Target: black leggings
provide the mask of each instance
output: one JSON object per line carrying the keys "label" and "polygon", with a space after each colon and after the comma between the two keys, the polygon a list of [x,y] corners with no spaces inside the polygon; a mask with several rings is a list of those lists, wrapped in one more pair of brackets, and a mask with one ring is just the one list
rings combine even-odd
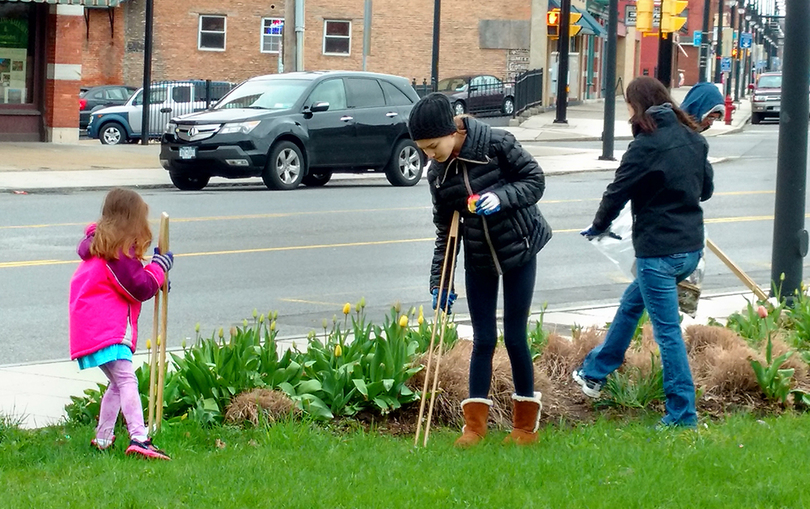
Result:
{"label": "black leggings", "polygon": [[[532,260],[523,266],[512,269],[503,274],[504,300],[504,342],[510,359],[516,395],[534,397],[533,367],[527,340],[528,321],[536,274],[536,257]],[[470,364],[469,391],[471,398],[488,398],[492,375],[492,362],[497,340],[496,314],[499,278],[498,274],[483,274],[466,271],[466,291],[469,310],[474,334],[473,347]]]}

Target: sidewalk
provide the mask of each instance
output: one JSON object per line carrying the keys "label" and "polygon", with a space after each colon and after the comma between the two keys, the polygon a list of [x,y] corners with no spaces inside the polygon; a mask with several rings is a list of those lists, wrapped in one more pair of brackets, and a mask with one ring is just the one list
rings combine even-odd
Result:
{"label": "sidewalk", "polygon": [[[54,192],[70,189],[106,189],[116,186],[147,188],[173,188],[168,175],[159,162],[159,144],[155,143],[145,146],[133,144],[110,146],[101,145],[98,140],[82,140],[75,144],[23,143],[0,143],[0,192]],[[555,112],[548,112],[530,117],[518,127],[506,127],[538,161],[546,174],[615,170],[623,154],[622,150],[614,150],[615,161],[600,161],[601,149],[554,146],[554,142],[573,141],[599,141],[602,136],[604,100],[600,99],[569,107],[567,111],[568,124],[554,124]],[[732,125],[726,126],[721,120],[703,135],[711,137],[739,132],[750,118],[750,102],[742,101],[734,112]],[[628,111],[621,97],[617,97],[616,108],[615,139],[632,139],[628,118]],[[236,185],[263,185],[259,178],[231,180],[213,177],[208,187]],[[335,174],[334,180],[357,179],[386,179],[382,173],[359,174]],[[680,102],[688,89],[673,89],[673,97]],[[722,159],[710,158],[710,162],[717,163]]]}
{"label": "sidewalk", "polygon": [[[95,388],[97,383],[106,383],[106,379],[98,368],[80,371],[75,361],[64,361],[0,366],[0,414],[20,421],[22,426],[28,428],[38,428],[61,422],[65,417],[64,406],[71,402],[70,396],[83,396],[84,389]],[[618,303],[610,305],[571,309],[547,310],[544,315],[544,323],[547,330],[556,331],[567,336],[572,326],[604,328],[605,324],[613,319]],[[746,306],[746,297],[753,300],[753,296],[743,293],[734,293],[701,298],[696,319],[685,316],[682,325],[686,327],[693,324],[706,324],[710,317],[721,320]],[[472,333],[468,316],[458,315],[456,319],[460,338],[471,339]],[[277,340],[282,353],[296,342],[304,348],[308,339],[301,337]],[[139,352],[132,361],[138,366],[147,361],[147,353]],[[534,314],[529,320],[534,321],[540,317]]]}

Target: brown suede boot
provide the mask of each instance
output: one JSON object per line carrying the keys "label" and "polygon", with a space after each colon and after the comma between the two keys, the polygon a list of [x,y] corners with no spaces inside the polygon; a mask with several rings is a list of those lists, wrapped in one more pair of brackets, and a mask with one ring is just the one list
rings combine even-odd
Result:
{"label": "brown suede boot", "polygon": [[514,443],[520,445],[529,445],[534,443],[538,440],[537,430],[539,426],[540,412],[542,408],[541,397],[541,392],[535,392],[535,397],[525,397],[512,394],[513,404],[513,429],[510,434],[504,439],[503,443]]}
{"label": "brown suede boot", "polygon": [[461,406],[464,414],[465,424],[462,430],[462,436],[456,440],[455,446],[464,448],[476,445],[485,437],[487,429],[487,422],[489,410],[493,403],[492,400],[481,398],[470,398],[462,401]]}

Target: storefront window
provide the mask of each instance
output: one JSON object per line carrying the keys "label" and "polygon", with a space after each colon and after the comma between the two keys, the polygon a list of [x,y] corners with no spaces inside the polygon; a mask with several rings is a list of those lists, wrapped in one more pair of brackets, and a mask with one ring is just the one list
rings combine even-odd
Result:
{"label": "storefront window", "polygon": [[35,6],[28,3],[10,3],[0,2],[0,104],[23,104],[33,102],[34,48],[34,31],[33,27],[35,16],[34,12]]}

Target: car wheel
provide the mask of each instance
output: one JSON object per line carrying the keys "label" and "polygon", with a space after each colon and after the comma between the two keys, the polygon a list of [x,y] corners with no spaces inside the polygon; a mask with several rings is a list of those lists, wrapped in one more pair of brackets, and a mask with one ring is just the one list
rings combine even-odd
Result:
{"label": "car wheel", "polygon": [[321,171],[313,172],[303,177],[302,182],[305,185],[311,187],[320,187],[325,185],[331,178],[333,173],[330,169],[325,171]]}
{"label": "car wheel", "polygon": [[300,150],[294,143],[287,141],[282,141],[273,147],[262,176],[263,181],[269,189],[280,190],[291,190],[296,188],[301,183],[303,176],[303,157]]}
{"label": "car wheel", "polygon": [[511,97],[506,97],[503,102],[502,109],[502,113],[505,115],[512,115],[514,112],[514,99]]}
{"label": "car wheel", "polygon": [[466,111],[466,106],[464,102],[462,101],[456,101],[453,105],[454,114],[457,115],[463,115]]}
{"label": "car wheel", "polygon": [[762,119],[761,115],[757,113],[752,113],[751,119],[751,123],[754,124],[760,124]]}
{"label": "car wheel", "polygon": [[402,139],[396,145],[391,158],[386,168],[386,176],[389,182],[395,186],[414,186],[421,178],[423,170],[423,159],[419,150],[413,141],[409,139]]}
{"label": "car wheel", "polygon": [[123,126],[116,122],[109,122],[102,127],[99,133],[100,142],[105,145],[117,145],[126,142],[127,136]]}
{"label": "car wheel", "polygon": [[193,175],[187,172],[176,170],[169,170],[170,179],[177,189],[186,191],[203,189],[208,183],[210,179],[210,175]]}

